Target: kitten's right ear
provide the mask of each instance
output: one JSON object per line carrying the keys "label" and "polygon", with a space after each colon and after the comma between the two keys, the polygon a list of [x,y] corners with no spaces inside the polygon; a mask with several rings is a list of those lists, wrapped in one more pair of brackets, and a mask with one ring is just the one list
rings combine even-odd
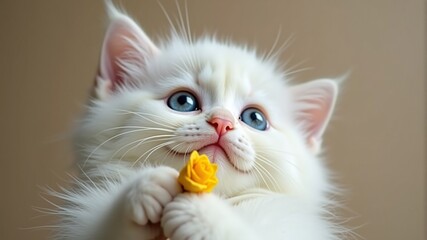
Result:
{"label": "kitten's right ear", "polygon": [[121,86],[125,84],[127,72],[126,63],[130,63],[133,65],[144,67],[147,59],[153,56],[159,52],[158,48],[153,43],[138,25],[129,17],[118,10],[109,2],[107,2],[107,7],[110,19],[110,24],[103,43],[99,66],[93,93],[94,97],[98,99],[105,99]]}

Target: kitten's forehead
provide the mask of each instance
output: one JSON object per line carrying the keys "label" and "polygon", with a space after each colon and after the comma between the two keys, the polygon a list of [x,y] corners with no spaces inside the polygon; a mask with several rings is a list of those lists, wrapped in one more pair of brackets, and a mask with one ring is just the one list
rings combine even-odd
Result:
{"label": "kitten's forehead", "polygon": [[196,94],[200,94],[205,103],[212,105],[234,106],[263,103],[268,104],[270,100],[283,94],[284,86],[284,82],[280,73],[276,70],[276,66],[259,58],[255,52],[238,46],[220,43],[214,40],[204,39],[190,44],[184,41],[172,41],[170,45],[164,46],[161,51],[163,53],[155,60],[154,65],[155,72],[151,79],[162,79],[155,84],[154,91],[162,94],[185,89],[194,90]]}
{"label": "kitten's forehead", "polygon": [[213,100],[226,100],[230,99],[232,102],[235,98],[248,97],[253,97],[260,94],[266,90],[266,85],[277,85],[280,78],[271,64],[268,64],[258,58],[254,52],[238,47],[221,44],[214,42],[201,42],[190,47],[188,58],[192,59],[189,61],[197,62],[198,67],[196,71],[194,80],[197,85],[212,94]]}
{"label": "kitten's forehead", "polygon": [[226,100],[232,98],[247,96],[253,94],[252,86],[250,83],[249,73],[243,69],[239,68],[239,66],[235,66],[221,62],[209,62],[202,66],[195,80],[196,84],[206,91],[209,91],[212,95],[213,100]]}

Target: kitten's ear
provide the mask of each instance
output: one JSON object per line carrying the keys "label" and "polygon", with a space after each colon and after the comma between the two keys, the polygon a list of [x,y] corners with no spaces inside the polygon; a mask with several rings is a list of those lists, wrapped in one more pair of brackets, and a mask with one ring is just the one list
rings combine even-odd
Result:
{"label": "kitten's ear", "polygon": [[159,52],[158,48],[153,43],[143,31],[131,18],[120,12],[113,6],[110,4],[107,6],[110,18],[110,24],[103,43],[101,55],[98,72],[93,93],[95,98],[104,99],[114,92],[121,85],[125,84],[126,68],[126,63],[130,63],[139,67],[144,67],[146,60]]}
{"label": "kitten's ear", "polygon": [[294,101],[296,101],[296,117],[297,123],[301,123],[306,135],[305,135],[308,145],[314,152],[319,152],[322,140],[322,136],[333,112],[338,93],[338,86],[335,81],[327,79],[320,79],[292,87],[291,90]]}

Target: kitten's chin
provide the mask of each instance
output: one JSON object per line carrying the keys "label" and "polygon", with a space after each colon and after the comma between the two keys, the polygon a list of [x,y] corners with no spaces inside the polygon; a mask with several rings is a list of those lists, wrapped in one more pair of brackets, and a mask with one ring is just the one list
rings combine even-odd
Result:
{"label": "kitten's chin", "polygon": [[222,162],[229,162],[229,159],[227,155],[223,149],[222,148],[222,147],[215,145],[210,145],[205,147],[204,147],[199,150],[198,149],[199,153],[204,154],[208,156],[211,162],[215,163]]}

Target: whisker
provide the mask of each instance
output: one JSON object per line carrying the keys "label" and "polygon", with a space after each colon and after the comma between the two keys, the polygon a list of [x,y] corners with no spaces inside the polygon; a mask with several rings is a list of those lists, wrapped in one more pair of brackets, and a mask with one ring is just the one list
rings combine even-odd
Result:
{"label": "whisker", "polygon": [[280,187],[280,186],[276,180],[268,170],[261,164],[257,162],[254,163],[259,167],[260,167],[260,171],[261,169],[271,181],[275,187],[276,189],[274,190],[279,191]]}
{"label": "whisker", "polygon": [[[248,172],[248,174],[249,174],[253,177],[254,177],[256,181],[255,180],[256,186],[254,187],[259,188],[261,188],[261,180],[256,171],[255,169],[255,172],[251,171]],[[239,171],[238,174],[241,174]]]}
{"label": "whisker", "polygon": [[281,169],[280,166],[279,166],[273,162],[262,156],[257,156],[256,159],[261,162],[264,163],[265,163],[269,166],[273,168],[273,170],[275,170],[280,173],[282,174],[287,173]]}
{"label": "whisker", "polygon": [[[177,127],[179,125],[177,124],[172,124],[168,122],[168,119],[163,118],[157,115],[147,113],[137,112],[126,110],[118,110],[126,114],[133,114],[141,118],[157,125],[160,125],[164,127],[169,128]],[[146,116],[148,116],[155,117],[165,122],[160,123],[153,120],[147,117]],[[165,125],[168,124],[170,125]],[[145,116],[143,115],[147,115]]]}
{"label": "whisker", "polygon": [[175,149],[184,144],[186,143],[183,142],[179,143],[172,147],[167,153],[163,159],[163,163],[167,157],[172,153],[173,153],[173,157],[174,157],[178,154],[175,150]]}
{"label": "whisker", "polygon": [[106,132],[111,131],[123,129],[134,129],[155,130],[169,132],[174,132],[173,130],[169,129],[153,127],[135,126],[120,126],[118,127],[114,127],[103,130],[96,134],[99,135]]}
{"label": "whisker", "polygon": [[310,67],[305,67],[307,68],[296,69],[298,70],[290,71],[289,69],[285,72],[285,76],[289,77],[290,76],[295,75],[297,73],[303,72],[308,70],[312,70],[314,68]]}
{"label": "whisker", "polygon": [[137,129],[135,130],[131,130],[119,133],[111,137],[104,141],[100,144],[94,149],[91,152],[86,159],[83,164],[83,168],[85,166],[87,162],[93,155],[94,154],[104,145],[108,142],[120,137],[127,134],[131,134],[132,133],[146,131],[151,129]]}
{"label": "whisker", "polygon": [[152,148],[146,152],[141,155],[141,156],[136,159],[132,165],[133,168],[137,163],[139,163],[143,156],[147,155],[141,165],[144,165],[147,160],[152,153],[161,148],[168,145],[173,143],[173,141],[169,141],[158,145]]}
{"label": "whisker", "polygon": [[[294,35],[291,35],[282,43],[276,51],[268,56],[267,60],[271,60],[276,58],[286,50],[292,43],[294,39]],[[280,33],[279,31],[279,37],[280,35],[281,31]]]}
{"label": "whisker", "polygon": [[190,144],[187,148],[185,152],[185,155],[183,156],[184,160],[185,163],[186,161],[187,154],[188,156],[191,152],[189,151],[192,151],[194,144]]}
{"label": "whisker", "polygon": [[[282,154],[287,155],[291,157],[296,157],[296,155],[290,152],[286,152],[282,150],[270,148],[269,151],[275,151]],[[300,171],[300,170],[298,166],[294,163],[290,161],[286,157],[282,159],[288,164],[295,168],[299,173]],[[273,164],[273,162],[269,161],[267,157],[263,156],[263,154],[269,154],[269,152],[262,151],[262,149],[261,149],[257,152],[259,153],[258,157],[262,157],[267,161],[268,161]],[[276,165],[279,169],[281,167],[277,165]]]}
{"label": "whisker", "polygon": [[265,176],[268,181],[267,185],[266,185],[269,190],[272,191],[278,191],[279,187],[278,187],[279,185],[271,173],[261,164],[259,163],[254,164],[259,168],[260,172],[264,173],[263,175]]}
{"label": "whisker", "polygon": [[124,157],[125,156],[131,151],[136,148],[137,148],[142,145],[140,144],[146,143],[150,143],[156,141],[165,141],[172,139],[173,136],[174,138],[174,135],[155,135],[157,136],[152,136],[147,138],[141,139],[136,140],[123,146],[116,151],[115,152],[111,158],[112,159],[122,150],[128,146],[137,143],[136,145],[130,148],[124,153],[123,152],[122,157],[120,157],[119,161],[122,161]]}
{"label": "whisker", "polygon": [[288,156],[292,157],[296,157],[296,154],[293,152],[281,149],[265,146],[257,145],[255,147],[258,151],[259,152],[264,153],[268,155],[270,152],[274,152],[282,154]]}
{"label": "whisker", "polygon": [[[286,171],[281,168],[283,167],[281,167],[274,162],[269,160],[263,156],[257,156],[258,161],[259,161],[267,165],[272,168],[280,174],[288,177],[291,182],[296,183],[297,183],[296,179]],[[286,161],[286,163],[295,168],[299,173],[301,172],[299,168],[293,163],[289,161]]]}
{"label": "whisker", "polygon": [[270,59],[271,54],[273,53],[276,47],[276,46],[278,43],[281,36],[281,32],[282,30],[280,27],[279,30],[274,41],[272,46],[265,56],[264,55],[263,59]]}
{"label": "whisker", "polygon": [[19,229],[26,230],[41,230],[46,229],[44,230],[54,229],[58,229],[62,226],[56,225],[44,225],[40,226],[28,227],[23,227]]}
{"label": "whisker", "polygon": [[257,162],[254,163],[256,164],[254,168],[254,169],[258,174],[262,181],[265,185],[265,186],[269,188],[269,185],[265,179],[263,175],[257,167]]}
{"label": "whisker", "polygon": [[157,2],[159,5],[169,24],[172,30],[174,35],[178,36],[178,32],[175,26],[175,25],[171,19],[170,16],[161,2],[158,0]]}
{"label": "whisker", "polygon": [[189,42],[192,46],[193,43],[192,40],[190,24],[189,18],[188,7],[188,1],[186,0],[184,0],[185,19],[186,21],[187,31]]}
{"label": "whisker", "polygon": [[282,67],[284,70],[284,75],[287,77],[296,74],[296,73],[305,71],[313,69],[311,67],[307,67],[299,69],[298,69],[299,67],[307,62],[307,60],[303,60],[289,67],[286,66],[289,64],[289,61],[285,62],[282,66]]}
{"label": "whisker", "polygon": [[[92,179],[92,177],[91,179],[79,164],[78,166],[79,168],[81,173],[88,179],[89,183],[91,183],[92,187],[94,187],[97,191],[101,190],[99,188]],[[77,179],[74,176],[71,178]],[[78,182],[77,180],[76,182]]]}
{"label": "whisker", "polygon": [[185,25],[182,12],[178,2],[179,1],[175,0],[175,4],[178,12],[179,19],[179,23],[180,29],[182,32],[184,36],[186,41],[188,42],[186,43],[190,43],[187,30],[185,26]]}

